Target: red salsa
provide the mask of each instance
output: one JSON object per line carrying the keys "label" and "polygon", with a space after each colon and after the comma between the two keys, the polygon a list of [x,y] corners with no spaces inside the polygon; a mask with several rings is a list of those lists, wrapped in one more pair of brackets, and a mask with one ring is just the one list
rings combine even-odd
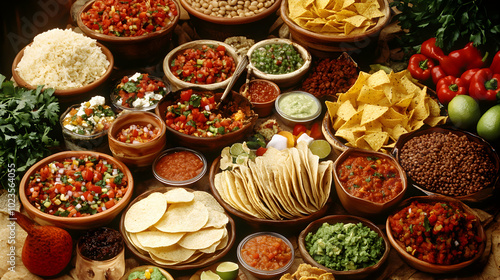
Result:
{"label": "red salsa", "polygon": [[106,210],[112,207],[121,200],[127,191],[127,179],[122,171],[113,164],[102,158],[88,155],[81,155],[83,156],[67,158],[44,165],[31,176],[26,191],[26,195],[29,202],[38,209],[43,212],[53,215],[67,217],[76,217],[92,215]]}
{"label": "red salsa", "polygon": [[116,135],[116,139],[124,143],[136,144],[148,142],[152,140],[158,136],[160,132],[160,128],[156,127],[151,124],[147,124],[146,126],[133,124],[128,127],[124,128]]}
{"label": "red salsa", "polygon": [[406,250],[406,252],[423,261],[434,264],[446,265],[457,264],[472,259],[478,252],[480,245],[483,241],[478,235],[478,230],[476,225],[478,222],[476,216],[466,213],[458,203],[450,202],[423,202],[413,201],[410,205],[404,208],[394,215],[389,217],[389,224],[395,239],[401,242]]}
{"label": "red salsa", "polygon": [[248,91],[250,96],[249,100],[254,103],[263,103],[275,100],[279,93],[273,85],[269,83],[262,81],[254,81],[256,82],[251,82],[249,85]]}
{"label": "red salsa", "polygon": [[177,152],[171,153],[164,156],[157,163],[155,168],[155,172],[162,177],[168,180],[173,181],[185,181],[195,177],[203,170],[204,164],[202,160],[195,154],[191,152],[187,151],[179,151]]}
{"label": "red salsa", "polygon": [[339,180],[342,186],[347,192],[356,197],[367,200],[379,203],[383,203],[389,201],[401,193],[403,189],[403,185],[400,174],[396,165],[389,158],[374,156],[348,156],[337,169]]}
{"label": "red salsa", "polygon": [[257,269],[269,271],[278,269],[285,266],[291,261],[292,255],[292,249],[280,238],[269,235],[260,235],[250,239],[245,243],[240,252],[243,259],[247,264]]}

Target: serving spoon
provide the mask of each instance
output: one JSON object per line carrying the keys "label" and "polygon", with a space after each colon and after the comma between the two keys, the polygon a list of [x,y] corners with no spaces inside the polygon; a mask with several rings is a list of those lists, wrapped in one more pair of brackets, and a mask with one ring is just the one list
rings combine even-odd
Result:
{"label": "serving spoon", "polygon": [[226,97],[243,71],[247,67],[249,63],[249,59],[248,55],[244,55],[240,60],[238,63],[234,73],[233,74],[218,103],[217,102],[216,108],[218,109],[220,105]]}

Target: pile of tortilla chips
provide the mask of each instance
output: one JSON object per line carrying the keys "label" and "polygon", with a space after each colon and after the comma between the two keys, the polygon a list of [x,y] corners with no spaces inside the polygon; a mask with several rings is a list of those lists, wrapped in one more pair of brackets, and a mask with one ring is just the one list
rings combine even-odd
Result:
{"label": "pile of tortilla chips", "polygon": [[229,220],[224,210],[211,194],[201,191],[189,192],[182,188],[176,188],[163,193],[155,192],[131,206],[125,215],[124,224],[127,239],[132,243],[137,250],[143,254],[147,254],[158,263],[164,265],[177,265],[191,263],[203,256],[209,256],[226,247],[229,238],[226,226]]}
{"label": "pile of tortilla chips", "polygon": [[385,16],[381,6],[378,0],[288,0],[289,16],[292,20],[300,26],[308,30],[319,33],[332,33],[348,35],[355,35],[364,33],[371,27],[377,24],[379,18]]}
{"label": "pile of tortilla chips", "polygon": [[446,122],[448,116],[441,116],[441,109],[439,103],[428,95],[426,87],[421,88],[411,80],[411,76],[407,70],[396,73],[392,72],[388,74],[381,70],[373,74],[361,72],[355,84],[345,93],[338,94],[338,100],[334,102],[325,101],[332,123],[332,127],[335,132],[335,136],[343,138],[347,141],[346,145],[365,149],[385,152],[389,149],[393,148],[400,135],[417,130],[425,124],[435,126]]}
{"label": "pile of tortilla chips", "polygon": [[296,147],[280,150],[270,147],[263,156],[256,157],[255,160],[249,160],[241,164],[232,165],[231,170],[226,170],[229,153],[226,147],[221,154],[221,169],[225,170],[215,175],[214,182],[215,187],[223,200],[236,210],[258,218],[275,220],[290,219],[306,216],[316,212],[324,206],[329,198],[332,180],[333,161],[319,161],[319,157],[312,154],[306,143],[302,140]]}
{"label": "pile of tortilla chips", "polygon": [[308,264],[302,263],[293,274],[287,273],[283,275],[280,279],[281,280],[334,280],[335,278],[332,273],[326,271],[326,270],[316,267],[312,266]]}

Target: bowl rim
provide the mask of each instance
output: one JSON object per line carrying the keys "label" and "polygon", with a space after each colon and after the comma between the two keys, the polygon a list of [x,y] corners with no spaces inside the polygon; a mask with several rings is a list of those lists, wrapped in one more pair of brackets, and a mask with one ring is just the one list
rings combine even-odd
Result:
{"label": "bowl rim", "polygon": [[[155,178],[162,183],[173,186],[177,186],[180,187],[188,185],[198,181],[205,175],[208,169],[208,163],[206,157],[202,153],[189,148],[183,147],[175,147],[166,150],[160,153],[154,160],[152,164],[152,171]],[[181,181],[174,181],[168,180],[163,177],[156,172],[156,165],[163,157],[167,155],[179,151],[185,151],[190,152],[196,155],[203,163],[203,167],[199,174],[192,178],[187,180]]]}
{"label": "bowl rim", "polygon": [[[109,49],[98,41],[96,41],[96,45],[101,48],[101,50],[108,60],[109,64],[106,70],[102,76],[90,83],[81,87],[69,89],[54,89],[54,95],[58,97],[66,97],[78,95],[83,94],[92,90],[96,88],[105,82],[110,76],[114,67],[114,59],[113,55]],[[21,60],[23,58],[25,49],[33,44],[33,41],[18,52],[13,61],[11,69],[13,79],[19,86],[24,87],[30,89],[37,89],[38,86],[34,86],[25,81],[22,77],[18,74],[16,69],[18,64]]]}
{"label": "bowl rim", "polygon": [[[107,154],[91,151],[63,151],[44,158],[33,165],[27,170],[21,181],[19,189],[19,195],[22,205],[30,211],[33,212],[42,219],[51,223],[55,223],[62,222],[70,224],[74,224],[80,222],[87,222],[94,219],[107,216],[110,213],[118,210],[117,214],[123,210],[118,205],[126,205],[132,197],[134,189],[134,180],[130,169],[123,163],[119,160]],[[113,163],[116,164],[125,175],[127,179],[127,191],[120,201],[113,207],[102,212],[87,216],[79,217],[64,217],[51,215],[43,212],[33,206],[28,200],[25,191],[31,175],[43,165],[47,164],[55,160],[59,160],[74,156],[79,156],[84,155],[97,156]]]}
{"label": "bowl rim", "polygon": [[118,37],[99,33],[87,27],[83,22],[81,18],[81,14],[90,8],[96,0],[91,0],[82,6],[77,13],[76,17],[76,21],[77,25],[82,31],[88,37],[108,43],[125,43],[140,42],[145,41],[159,37],[165,34],[170,32],[177,24],[179,20],[180,16],[180,9],[179,5],[176,1],[172,1],[175,5],[177,10],[177,14],[173,18],[165,27],[158,31],[148,33],[143,35],[137,36]]}
{"label": "bowl rim", "polygon": [[[264,83],[270,84],[277,92],[276,98],[266,102],[254,102],[249,99],[252,104],[257,105],[265,105],[269,104],[274,103],[277,97],[281,94],[281,90],[279,86],[274,82],[273,81],[259,78],[255,79],[253,79],[248,82],[249,86],[250,86],[251,83],[263,82]],[[242,84],[238,92],[239,95],[240,93],[240,96],[243,89],[244,91],[245,84]]]}
{"label": "bowl rim", "polygon": [[197,18],[213,23],[227,25],[235,25],[251,23],[267,17],[279,9],[282,0],[276,0],[272,5],[262,12],[249,17],[232,17],[234,18],[216,17],[207,15],[197,10],[184,0],[179,0],[180,3],[189,14]]}
{"label": "bowl rim", "polygon": [[[166,125],[161,118],[157,115],[151,112],[145,111],[129,111],[123,113],[116,117],[116,118],[111,125],[107,131],[109,141],[113,141],[119,145],[127,147],[133,147],[138,149],[144,146],[149,146],[152,141],[160,140],[166,132]],[[132,116],[136,115],[137,118],[142,117],[135,122],[143,122],[152,123],[153,120],[157,120],[160,125],[160,133],[154,138],[147,142],[139,143],[125,143],[118,140],[113,133],[115,128],[118,130],[124,128],[122,124],[117,121],[124,121],[126,117],[130,117],[129,114]]]}
{"label": "bowl rim", "polygon": [[[407,262],[413,267],[418,266],[418,270],[431,273],[446,273],[456,271],[465,268],[478,260],[484,252],[486,244],[486,234],[479,218],[471,208],[461,201],[453,198],[440,195],[434,195],[430,196],[417,196],[411,197],[401,202],[391,215],[387,217],[385,226],[388,239],[400,257]],[[390,225],[389,219],[396,213],[413,202],[414,201],[442,201],[455,202],[466,212],[474,215],[477,219],[476,223],[478,234],[482,237],[483,241],[481,242],[478,254],[471,259],[457,264],[449,265],[432,264],[419,259],[409,254],[400,246],[400,242],[394,239]]]}
{"label": "bowl rim", "polygon": [[128,276],[133,272],[144,270],[151,268],[157,268],[162,274],[164,276],[168,279],[166,280],[174,280],[173,276],[166,270],[158,266],[154,265],[139,265],[141,266],[134,267],[127,271],[125,273],[120,279],[121,280],[128,280]]}
{"label": "bowl rim", "polygon": [[[292,90],[279,94],[275,101],[275,109],[278,114],[284,118],[290,121],[301,122],[306,122],[314,120],[319,117],[322,111],[322,105],[319,99],[313,95],[305,91],[297,90]],[[314,113],[311,117],[303,118],[297,118],[290,116],[285,113],[280,109],[279,104],[280,100],[291,94],[295,94],[297,93],[302,94],[311,97],[317,105],[318,107],[317,112]]]}
{"label": "bowl rim", "polygon": [[[246,269],[250,272],[256,274],[260,274],[268,276],[277,275],[285,273],[293,265],[295,257],[295,250],[293,245],[288,238],[276,232],[266,231],[256,232],[248,235],[240,241],[238,245],[236,253],[237,253],[237,258],[239,262]],[[282,267],[274,270],[263,270],[255,268],[246,263],[241,255],[241,251],[244,245],[251,239],[258,236],[262,236],[267,235],[279,238],[284,241],[291,250],[292,256],[288,263]]]}
{"label": "bowl rim", "polygon": [[[80,107],[81,105],[79,102],[78,104],[74,104],[70,106],[63,112],[59,118],[59,123],[61,127],[63,134],[65,134],[69,136],[74,139],[87,140],[91,140],[108,135],[109,128],[98,133],[93,134],[89,135],[84,135],[78,134],[66,128],[63,124],[64,118],[65,120],[66,115],[68,115],[71,110],[75,108],[75,109]],[[117,118],[115,114],[115,118],[111,125],[112,125]]]}

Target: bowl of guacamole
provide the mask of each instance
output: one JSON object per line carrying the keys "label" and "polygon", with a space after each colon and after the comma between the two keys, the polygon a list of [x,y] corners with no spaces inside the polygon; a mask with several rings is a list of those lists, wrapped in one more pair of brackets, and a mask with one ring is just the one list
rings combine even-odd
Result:
{"label": "bowl of guacamole", "polygon": [[174,278],[164,269],[153,266],[147,265],[136,267],[128,271],[120,280],[145,280],[143,279],[150,280],[174,280]]}

